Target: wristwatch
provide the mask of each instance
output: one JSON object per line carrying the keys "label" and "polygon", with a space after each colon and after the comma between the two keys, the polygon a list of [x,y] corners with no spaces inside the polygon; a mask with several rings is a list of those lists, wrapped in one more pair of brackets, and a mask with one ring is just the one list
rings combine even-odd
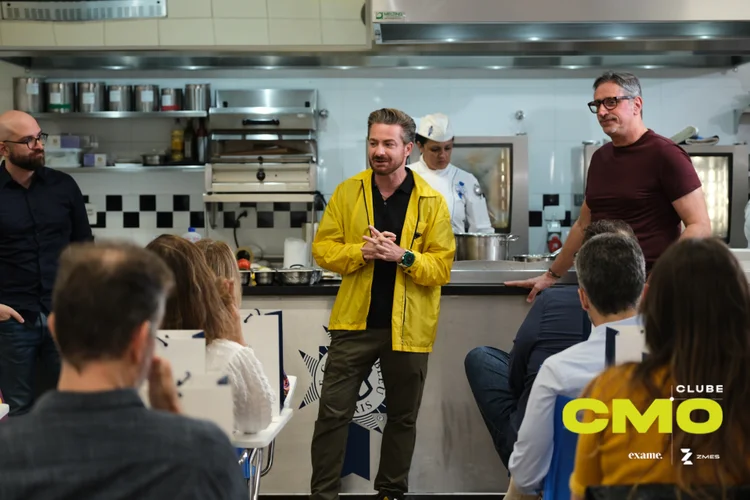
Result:
{"label": "wristwatch", "polygon": [[555,279],[561,279],[562,276],[552,271],[551,268],[547,270],[547,274],[551,277]]}
{"label": "wristwatch", "polygon": [[409,250],[406,250],[402,257],[400,263],[399,261],[398,265],[404,268],[408,268],[413,264],[415,260],[415,256],[414,253]]}

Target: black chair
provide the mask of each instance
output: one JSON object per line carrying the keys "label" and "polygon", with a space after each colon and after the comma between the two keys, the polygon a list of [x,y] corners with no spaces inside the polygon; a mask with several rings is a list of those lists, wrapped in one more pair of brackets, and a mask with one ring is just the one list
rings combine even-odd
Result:
{"label": "black chair", "polygon": [[644,484],[640,485],[596,486],[586,488],[585,500],[703,500],[707,498],[721,500],[750,500],[750,485],[745,485],[732,487],[723,492],[720,487],[707,487],[694,495],[689,495],[673,484]]}

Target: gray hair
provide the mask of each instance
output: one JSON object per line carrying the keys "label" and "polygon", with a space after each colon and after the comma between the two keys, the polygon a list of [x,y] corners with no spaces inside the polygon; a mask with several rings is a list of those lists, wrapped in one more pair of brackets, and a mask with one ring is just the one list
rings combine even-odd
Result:
{"label": "gray hair", "polygon": [[368,138],[371,127],[375,124],[398,125],[402,128],[402,138],[404,145],[415,142],[416,129],[416,125],[413,119],[406,113],[397,109],[391,108],[382,108],[371,113],[368,118]]}
{"label": "gray hair", "polygon": [[579,287],[585,291],[592,305],[600,314],[609,315],[620,313],[636,307],[643,290],[646,280],[645,258],[637,241],[632,237],[618,232],[601,234],[593,237],[583,245],[577,254],[575,264]]}
{"label": "gray hair", "polygon": [[641,97],[642,93],[640,82],[637,76],[631,73],[611,71],[607,71],[595,80],[593,87],[594,91],[601,85],[605,83],[614,83],[624,89],[628,96]]}

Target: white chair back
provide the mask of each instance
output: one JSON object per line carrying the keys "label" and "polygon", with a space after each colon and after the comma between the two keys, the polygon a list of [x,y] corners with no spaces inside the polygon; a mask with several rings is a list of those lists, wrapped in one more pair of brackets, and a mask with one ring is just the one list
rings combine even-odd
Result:
{"label": "white chair back", "polygon": [[226,376],[211,373],[191,375],[180,384],[177,389],[184,416],[211,421],[217,425],[231,438],[235,427],[234,418],[234,405],[231,386]]}
{"label": "white chair back", "polygon": [[606,334],[605,355],[605,360],[606,366],[611,366],[631,362],[640,362],[648,352],[645,342],[645,332],[642,326],[638,325],[627,325],[614,328],[607,328]]}
{"label": "white chair back", "polygon": [[156,355],[165,359],[170,363],[175,382],[182,380],[189,373],[193,375],[206,373],[206,347],[205,336],[201,330],[188,331],[184,330],[159,330],[157,334],[156,349]]}
{"label": "white chair back", "polygon": [[[276,401],[280,402],[283,388],[282,371],[282,358],[283,354],[281,333],[279,329],[279,316],[275,314],[266,314],[266,311],[260,311],[256,309],[240,310],[241,316],[243,320],[242,325],[243,336],[246,343],[252,348],[262,367],[276,396]],[[278,404],[272,406],[272,417],[279,416],[282,405]]]}

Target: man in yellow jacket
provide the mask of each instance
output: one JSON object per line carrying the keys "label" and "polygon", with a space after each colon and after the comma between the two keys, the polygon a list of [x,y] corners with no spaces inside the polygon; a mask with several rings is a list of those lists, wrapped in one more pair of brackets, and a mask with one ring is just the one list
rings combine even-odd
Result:
{"label": "man in yellow jacket", "polygon": [[368,157],[371,168],[341,183],[336,189],[321,220],[313,246],[313,255],[320,266],[342,275],[342,281],[329,322],[331,338],[312,445],[312,463],[311,500],[333,500],[338,498],[349,424],[354,414],[360,387],[375,362],[379,359],[386,393],[387,422],[382,437],[380,467],[374,483],[381,499],[400,499],[408,490],[408,478],[416,437],[416,423],[431,350],[435,339],[440,306],[441,286],[448,283],[455,250],[455,242],[447,205],[442,195],[405,166],[412,149],[416,127],[411,117],[397,109],[381,109],[370,114],[368,121]]}

